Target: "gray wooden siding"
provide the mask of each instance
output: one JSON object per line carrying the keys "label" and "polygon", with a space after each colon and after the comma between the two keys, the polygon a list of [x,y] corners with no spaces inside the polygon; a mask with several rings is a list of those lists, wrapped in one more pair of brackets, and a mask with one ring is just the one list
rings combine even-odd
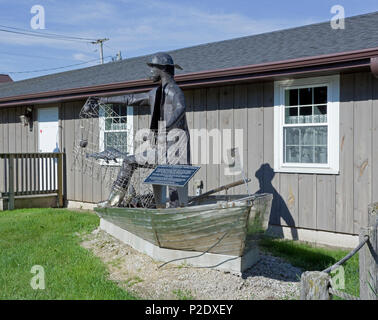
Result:
{"label": "gray wooden siding", "polygon": [[[244,129],[243,150],[243,164],[246,174],[252,181],[249,188],[251,192],[270,192],[274,194],[274,201],[270,222],[275,225],[290,226],[351,234],[357,234],[361,226],[367,223],[367,204],[378,200],[378,81],[369,72],[341,75],[340,110],[340,175],[290,174],[276,174],[272,171],[274,158],[273,148],[274,92],[273,82],[247,84],[230,86],[185,90],[187,109],[187,117],[189,128],[224,129]],[[78,115],[84,101],[59,103],[61,119],[61,146],[66,155],[66,195],[68,200],[96,202],[106,199],[111,188],[93,176],[73,170],[73,154],[72,149],[75,137],[79,129]],[[37,150],[37,123],[35,119],[33,132],[29,132],[28,128],[21,126],[18,116],[23,108],[0,108],[0,152],[31,152]],[[239,176],[224,176],[225,165],[208,164],[202,165],[200,170],[190,184],[190,193],[194,194],[193,180],[203,180],[205,191],[242,178]],[[134,129],[148,128],[150,119],[150,108],[134,108]],[[246,194],[246,186],[241,186],[230,191],[231,194]],[[191,141],[193,151],[201,150],[198,141]],[[214,141],[210,140],[210,144],[205,147],[211,149]],[[102,167],[101,176],[107,173]],[[0,179],[3,171],[0,166]]]}
{"label": "gray wooden siding", "polygon": [[[29,152],[37,152],[38,145],[37,142],[38,126],[36,116],[34,112],[33,131],[30,131],[28,126],[22,125],[18,117],[23,113],[24,109],[23,107],[17,107],[15,108],[6,108],[0,109],[0,153]],[[4,162],[3,159],[0,163],[0,192],[4,192]]]}

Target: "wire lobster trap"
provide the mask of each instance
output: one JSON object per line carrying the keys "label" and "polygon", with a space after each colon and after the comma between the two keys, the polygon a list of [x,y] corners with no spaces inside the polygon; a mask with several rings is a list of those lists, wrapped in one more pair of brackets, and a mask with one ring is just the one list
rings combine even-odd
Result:
{"label": "wire lobster trap", "polygon": [[[114,105],[99,103],[95,103],[89,98],[84,105],[79,114],[79,129],[75,136],[73,148],[73,155],[72,170],[84,175],[88,175],[93,179],[93,183],[97,182],[102,183],[105,188],[114,188],[114,184],[122,167],[123,161],[134,154],[133,127],[127,114],[127,107],[118,105]],[[156,166],[152,164],[144,167],[135,164],[126,192],[127,193],[121,205],[128,206],[149,208],[154,206],[153,194],[151,185],[145,184],[143,182]]]}
{"label": "wire lobster trap", "polygon": [[[157,145],[164,145],[167,140],[167,135],[172,135],[173,130],[168,134],[164,129],[158,130],[142,129],[135,134],[132,123],[132,117],[128,117],[127,107],[114,104],[105,104],[95,101],[89,98],[84,105],[79,114],[79,129],[75,137],[73,149],[73,169],[77,172],[91,177],[95,181],[101,182],[106,187],[126,193],[124,199],[120,205],[126,207],[138,207],[151,208],[155,207],[152,185],[143,183],[147,176],[156,168],[157,164],[178,164],[180,157],[177,150],[186,150],[187,140],[176,136],[174,142],[176,148],[170,148],[157,151]],[[152,151],[157,152],[157,156],[148,156]],[[143,152],[139,152],[142,145],[144,145]],[[127,165],[123,166],[125,160]]]}

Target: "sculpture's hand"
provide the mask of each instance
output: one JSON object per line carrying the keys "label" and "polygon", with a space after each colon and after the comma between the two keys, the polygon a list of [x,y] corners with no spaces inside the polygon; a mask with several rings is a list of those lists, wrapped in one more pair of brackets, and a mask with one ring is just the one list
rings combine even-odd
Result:
{"label": "sculpture's hand", "polygon": [[100,101],[100,98],[96,97],[89,97],[81,110],[80,115],[83,117],[89,117],[97,115],[96,111],[96,107],[97,107]]}

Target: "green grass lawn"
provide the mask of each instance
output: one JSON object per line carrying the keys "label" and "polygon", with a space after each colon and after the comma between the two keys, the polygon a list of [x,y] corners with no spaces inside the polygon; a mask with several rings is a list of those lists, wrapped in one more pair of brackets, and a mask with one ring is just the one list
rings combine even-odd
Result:
{"label": "green grass lawn", "polygon": [[[99,220],[97,216],[91,213],[52,209],[27,209],[21,210],[0,212],[0,299],[136,299],[132,295],[122,289],[115,283],[109,280],[105,265],[89,251],[81,247],[79,234],[89,233],[99,225]],[[33,265],[39,265],[44,268],[45,276],[45,290],[33,290],[30,283],[35,274],[30,273]]]}
{"label": "green grass lawn", "polygon": [[[81,247],[79,234],[89,233],[99,225],[99,219],[95,214],[88,212],[79,212],[62,209],[26,209],[20,210],[0,212],[0,299],[136,299],[133,296],[108,279],[108,273],[105,265],[89,251]],[[346,255],[349,251],[318,248],[295,241],[280,240],[266,237],[260,241],[261,249],[283,258],[290,263],[305,270],[323,270],[332,265]],[[355,296],[359,296],[359,270],[357,254],[344,265],[345,271],[345,291]],[[31,268],[36,265],[43,266],[45,274],[45,290],[34,290],[29,283],[35,275],[31,273]]]}
{"label": "green grass lawn", "polygon": [[[281,257],[293,265],[301,268],[305,271],[322,271],[335,263],[347,255],[349,251],[345,250],[335,250],[316,247],[296,241],[274,239],[269,237],[264,237],[260,242],[261,249],[269,252],[273,255]],[[343,265],[345,273],[345,290],[340,290],[346,292],[355,296],[359,296],[359,267],[358,254],[356,254]],[[333,298],[338,299],[338,296]]]}

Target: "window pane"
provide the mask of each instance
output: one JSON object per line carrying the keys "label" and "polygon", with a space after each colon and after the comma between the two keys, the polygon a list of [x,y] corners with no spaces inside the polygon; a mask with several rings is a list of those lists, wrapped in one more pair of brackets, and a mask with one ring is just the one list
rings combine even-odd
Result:
{"label": "window pane", "polygon": [[315,142],[317,146],[327,146],[328,142],[328,128],[326,127],[314,127],[315,135]]}
{"label": "window pane", "polygon": [[119,105],[112,105],[112,107],[114,114],[113,116],[118,116],[120,114]]}
{"label": "window pane", "polygon": [[298,123],[298,107],[293,107],[295,108],[286,108],[285,113],[285,123],[288,124]]}
{"label": "window pane", "polygon": [[111,130],[112,124],[112,118],[109,118],[105,120],[105,130]]}
{"label": "window pane", "polygon": [[286,163],[318,163],[323,164],[328,162],[327,153],[328,141],[327,143],[328,135],[328,128],[325,126],[321,126],[317,127],[292,127],[284,128],[284,158]]}
{"label": "window pane", "polygon": [[122,116],[127,116],[127,106],[124,105],[120,105],[119,108],[119,115]]}
{"label": "window pane", "polygon": [[327,147],[315,147],[315,158],[316,163],[326,164],[328,162],[327,157]]}
{"label": "window pane", "polygon": [[298,104],[298,89],[292,89],[290,90],[285,90],[285,105],[288,106],[297,106]]}
{"label": "window pane", "polygon": [[318,87],[314,88],[314,104],[322,104],[327,103],[327,87]]}
{"label": "window pane", "polygon": [[312,106],[308,106],[310,107],[300,107],[300,110],[299,123],[312,123],[313,120],[312,115]]}
{"label": "window pane", "polygon": [[315,106],[314,109],[314,122],[324,123],[327,122],[327,105],[323,105],[325,106]]}
{"label": "window pane", "polygon": [[314,163],[314,147],[302,147],[301,149],[301,153],[300,155],[301,159],[301,163]]}
{"label": "window pane", "polygon": [[127,133],[125,132],[105,132],[104,135],[104,144],[105,150],[110,147],[112,147],[122,152],[127,152]]}
{"label": "window pane", "polygon": [[299,146],[299,139],[300,129],[298,128],[285,128],[285,145],[290,146],[291,145]]}
{"label": "window pane", "polygon": [[313,103],[312,100],[312,94],[313,88],[304,88],[299,90],[300,94],[299,103],[301,105],[310,105]]}
{"label": "window pane", "polygon": [[313,146],[315,141],[314,140],[314,130],[311,126],[310,128],[301,128],[301,145],[306,146]]}
{"label": "window pane", "polygon": [[299,161],[299,147],[287,147],[286,149],[285,147],[286,153],[284,156],[285,162],[288,163],[298,163]]}

